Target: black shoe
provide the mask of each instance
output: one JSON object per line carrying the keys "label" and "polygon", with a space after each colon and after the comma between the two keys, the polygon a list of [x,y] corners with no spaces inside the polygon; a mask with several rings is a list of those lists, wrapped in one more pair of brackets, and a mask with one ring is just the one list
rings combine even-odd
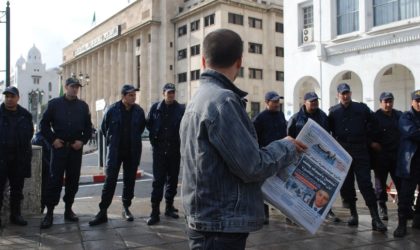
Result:
{"label": "black shoe", "polygon": [[101,212],[100,210],[96,216],[95,216],[93,220],[89,221],[89,225],[92,226],[94,226],[102,224],[107,222],[108,220],[107,216],[107,212],[105,210],[101,210]]}
{"label": "black shoe", "polygon": [[21,215],[10,215],[10,222],[13,224],[21,226],[25,226],[29,223],[26,220],[25,221]]}
{"label": "black shoe", "polygon": [[46,229],[51,227],[53,223],[53,215],[48,213],[47,213],[45,217],[43,219],[40,226],[41,229]]}
{"label": "black shoe", "polygon": [[176,211],[179,211],[172,206],[170,206],[166,208],[165,212],[165,216],[170,217],[176,219],[180,218],[179,217],[179,216]]}
{"label": "black shoe", "polygon": [[347,224],[349,226],[358,226],[358,221],[359,223],[358,219],[358,216],[352,216],[348,219]]}
{"label": "black shoe", "polygon": [[79,221],[79,219],[75,213],[70,209],[67,209],[64,214],[64,219],[68,221],[75,222]]}
{"label": "black shoe", "polygon": [[147,225],[154,225],[158,223],[159,221],[160,223],[160,219],[159,215],[151,215],[147,221]]}
{"label": "black shoe", "polygon": [[122,217],[127,221],[133,221],[134,219],[133,215],[132,214],[128,208],[129,207],[125,207],[123,208]]}
{"label": "black shoe", "polygon": [[383,222],[378,218],[374,219],[372,219],[372,230],[380,232],[386,232],[387,230],[387,228],[385,224],[383,224]]}

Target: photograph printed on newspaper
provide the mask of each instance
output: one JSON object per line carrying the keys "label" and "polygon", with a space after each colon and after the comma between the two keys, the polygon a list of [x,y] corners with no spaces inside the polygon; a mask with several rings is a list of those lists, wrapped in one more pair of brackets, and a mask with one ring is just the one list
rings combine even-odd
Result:
{"label": "photograph printed on newspaper", "polygon": [[309,119],[296,139],[306,144],[308,148],[299,158],[296,162],[282,169],[274,176],[266,180],[262,187],[263,194],[266,201],[278,209],[290,219],[304,228],[311,233],[315,234],[333,205],[347,174],[351,164],[352,160],[351,156],[345,151],[333,137],[313,120]]}

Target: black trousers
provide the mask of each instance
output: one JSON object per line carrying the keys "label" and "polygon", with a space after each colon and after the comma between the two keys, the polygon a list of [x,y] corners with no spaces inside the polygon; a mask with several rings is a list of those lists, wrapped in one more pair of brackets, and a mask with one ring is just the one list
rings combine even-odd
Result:
{"label": "black trousers", "polygon": [[47,207],[56,206],[59,202],[61,192],[63,184],[64,176],[65,173],[65,194],[62,200],[68,205],[73,204],[75,196],[78,190],[81,167],[82,155],[83,150],[81,149],[76,151],[69,146],[67,146],[57,149],[53,148],[51,151],[51,160],[49,176],[47,183],[45,197],[45,204]]}
{"label": "black trousers", "polygon": [[[413,203],[413,196],[416,189],[417,185],[420,185],[420,154],[416,153],[416,157],[412,159],[410,169],[410,177],[406,178],[401,178],[401,188],[398,194],[398,214],[400,217],[407,218],[411,207]],[[415,206],[415,214],[420,216],[420,199],[418,196]]]}
{"label": "black trousers", "polygon": [[137,171],[137,166],[131,165],[131,159],[130,155],[124,155],[120,154],[117,165],[113,166],[108,166],[106,170],[106,177],[105,182],[103,187],[101,201],[99,205],[100,209],[108,209],[112,201],[114,195],[120,169],[122,163],[123,169],[123,185],[122,202],[124,207],[129,207],[134,196],[134,190]]}
{"label": "black trousers", "polygon": [[164,194],[165,196],[165,200],[172,203],[177,193],[178,178],[180,169],[180,157],[179,148],[169,151],[160,150],[154,147],[153,150],[153,181],[152,185],[153,189],[151,195],[151,203],[160,203],[162,200]]}
{"label": "black trousers", "polygon": [[350,204],[355,204],[357,199],[355,187],[355,177],[357,182],[358,186],[367,206],[376,206],[376,198],[373,187],[371,179],[371,174],[370,159],[368,151],[367,146],[363,144],[348,144],[340,143],[352,157],[353,160],[348,173],[342,187],[340,191],[342,197],[344,201]]}
{"label": "black trousers", "polygon": [[0,211],[3,204],[3,199],[4,199],[3,195],[6,181],[9,180],[10,192],[10,204],[16,204],[20,203],[23,198],[23,194],[22,192],[24,185],[24,177],[19,173],[17,165],[17,161],[18,153],[5,153],[4,165],[0,169]]}
{"label": "black trousers", "polygon": [[[387,185],[388,174],[390,175],[398,194],[400,191],[400,178],[395,175],[396,168],[397,162],[397,152],[387,152],[380,154],[375,154],[373,157],[373,167],[375,175],[375,191],[376,197],[378,202],[383,203],[388,202]],[[387,153],[388,157],[385,155]]]}
{"label": "black trousers", "polygon": [[234,233],[212,232],[206,232],[198,231],[188,228],[187,233],[189,239],[188,243],[191,250],[211,250],[215,249],[220,250],[241,250],[245,249],[247,239],[250,233]]}

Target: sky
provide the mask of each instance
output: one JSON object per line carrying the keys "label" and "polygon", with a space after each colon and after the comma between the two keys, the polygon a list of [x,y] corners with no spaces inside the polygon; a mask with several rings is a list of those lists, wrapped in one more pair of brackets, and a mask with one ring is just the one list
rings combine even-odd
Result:
{"label": "sky", "polygon": [[[26,59],[28,52],[34,45],[40,50],[43,63],[46,64],[47,69],[57,67],[62,63],[62,49],[73,42],[72,41],[94,27],[92,23],[95,12],[96,24],[99,24],[128,5],[136,0],[31,0],[9,0],[10,4],[11,56],[11,69],[13,69],[16,62],[21,55]],[[0,23],[0,71],[5,70],[6,24]],[[0,0],[0,11],[5,11],[7,0]],[[0,81],[5,79],[5,72],[0,72]],[[5,22],[5,17],[0,12],[1,21]]]}

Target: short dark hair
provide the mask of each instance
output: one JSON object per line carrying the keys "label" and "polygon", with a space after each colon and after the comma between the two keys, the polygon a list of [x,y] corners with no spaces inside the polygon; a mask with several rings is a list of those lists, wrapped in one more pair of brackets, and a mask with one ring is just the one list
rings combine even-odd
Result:
{"label": "short dark hair", "polygon": [[209,66],[213,66],[222,68],[226,68],[233,65],[236,61],[242,57],[243,49],[243,42],[240,36],[235,32],[231,30],[227,29],[218,29],[208,34],[205,38],[203,43],[204,53],[204,57],[206,62]]}

